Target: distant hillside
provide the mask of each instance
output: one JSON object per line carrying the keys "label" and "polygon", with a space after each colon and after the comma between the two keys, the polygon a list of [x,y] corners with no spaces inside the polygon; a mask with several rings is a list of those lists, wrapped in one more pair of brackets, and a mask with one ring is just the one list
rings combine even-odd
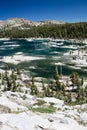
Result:
{"label": "distant hillside", "polygon": [[0,29],[1,29],[5,28],[10,29],[14,27],[17,27],[21,29],[24,29],[30,26],[37,26],[48,25],[52,24],[50,25],[54,24],[58,25],[59,24],[65,24],[65,22],[63,22],[52,20],[53,21],[48,20],[36,22],[34,22],[20,18],[11,18],[6,20],[0,21]]}
{"label": "distant hillside", "polygon": [[12,18],[4,21],[0,21],[0,36],[1,38],[5,37],[14,38],[24,38],[35,37],[39,37],[48,38],[46,37],[56,38],[73,39],[75,38],[80,39],[82,39],[87,38],[87,22],[71,23],[62,22],[53,20],[48,20],[37,22],[33,22],[28,20],[17,18]]}

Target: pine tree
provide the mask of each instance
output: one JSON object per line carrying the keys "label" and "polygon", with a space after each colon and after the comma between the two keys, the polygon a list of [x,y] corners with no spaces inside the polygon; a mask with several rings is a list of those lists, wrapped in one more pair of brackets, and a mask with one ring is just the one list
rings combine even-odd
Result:
{"label": "pine tree", "polygon": [[57,66],[55,66],[54,77],[55,80],[59,80],[59,77],[58,70]]}
{"label": "pine tree", "polygon": [[34,95],[38,95],[39,91],[38,91],[37,87],[34,82],[34,77],[32,77],[31,82],[32,82],[31,87],[31,94]]}
{"label": "pine tree", "polygon": [[45,89],[44,80],[42,78],[42,90],[44,90]]}
{"label": "pine tree", "polygon": [[7,83],[7,91],[10,91],[11,90],[12,84],[11,79],[7,77],[7,81],[6,79]]}
{"label": "pine tree", "polygon": [[66,85],[62,84],[62,91],[64,98],[66,95],[65,90],[65,86]]}
{"label": "pine tree", "polygon": [[78,85],[79,76],[78,75],[76,72],[73,72],[70,77],[70,78],[72,82],[72,86],[74,87]]}
{"label": "pine tree", "polygon": [[5,73],[5,79],[7,79],[8,73],[8,65],[6,63],[4,67]]}
{"label": "pine tree", "polygon": [[82,76],[81,82],[81,86],[83,86],[84,82],[84,80]]}
{"label": "pine tree", "polygon": [[12,80],[15,79],[16,81],[16,77],[13,70],[12,71],[12,72],[10,76],[12,79]]}
{"label": "pine tree", "polygon": [[8,85],[4,84],[4,90],[2,91],[7,91],[7,86]]}
{"label": "pine tree", "polygon": [[57,66],[56,65],[54,73],[55,85],[55,89],[56,91],[60,91],[61,89],[61,83],[59,81],[59,77],[60,79],[58,72]]}
{"label": "pine tree", "polygon": [[72,102],[72,95],[70,91],[67,96],[67,103],[71,104]]}
{"label": "pine tree", "polygon": [[66,83],[66,87],[67,87],[71,86],[69,84],[69,80],[67,78]]}
{"label": "pine tree", "polygon": [[17,89],[17,86],[15,80],[13,78],[13,84],[12,82],[13,85],[12,90],[14,93]]}
{"label": "pine tree", "polygon": [[80,100],[81,94],[80,83],[81,85],[80,81],[80,79],[77,84],[77,100],[79,103]]}
{"label": "pine tree", "polygon": [[56,91],[61,91],[61,84],[57,78],[56,82],[56,86],[55,84]]}
{"label": "pine tree", "polygon": [[49,82],[48,85],[46,89],[46,96],[49,97],[51,96],[50,87]]}
{"label": "pine tree", "polygon": [[18,66],[16,72],[17,70],[17,75],[19,75],[20,77],[21,73],[19,67]]}
{"label": "pine tree", "polygon": [[53,91],[55,88],[55,82],[56,81],[52,80],[50,82],[50,89]]}

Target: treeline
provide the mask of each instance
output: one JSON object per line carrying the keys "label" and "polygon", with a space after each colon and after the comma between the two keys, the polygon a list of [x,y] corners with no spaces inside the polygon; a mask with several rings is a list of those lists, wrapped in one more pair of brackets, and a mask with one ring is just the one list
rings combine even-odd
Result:
{"label": "treeline", "polygon": [[0,30],[0,37],[18,38],[22,38],[37,37],[35,38],[40,37],[46,38],[48,37],[55,38],[74,39],[72,38],[78,39],[82,39],[87,38],[87,22],[82,22],[78,23],[68,23],[60,25],[47,25],[39,26],[35,27],[37,26],[30,27],[30,26],[24,29],[16,28],[9,29],[5,28],[2,30]]}
{"label": "treeline", "polygon": [[[40,86],[37,84],[34,77],[30,77],[29,79],[25,79],[21,76],[23,75],[19,68],[16,68],[16,69],[9,72],[8,67],[9,66],[5,65],[5,69],[4,73],[0,73],[0,91],[5,92],[5,91],[20,92],[27,94],[36,95],[34,96],[41,97],[53,97],[64,100],[66,102],[64,103],[73,104],[80,104],[87,103],[87,86],[84,86],[84,80],[79,78],[79,75],[75,72],[74,72],[66,79],[62,79],[64,78],[60,76],[58,72],[57,65],[55,68],[53,75],[53,79],[51,79],[48,81],[46,82],[43,78],[40,82]],[[24,88],[25,86],[25,90]]]}

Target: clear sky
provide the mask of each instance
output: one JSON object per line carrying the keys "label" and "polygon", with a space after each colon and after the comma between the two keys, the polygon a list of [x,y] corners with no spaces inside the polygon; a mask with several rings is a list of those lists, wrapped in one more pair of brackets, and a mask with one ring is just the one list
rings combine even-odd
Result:
{"label": "clear sky", "polygon": [[33,21],[48,20],[58,20],[68,22],[69,22],[86,21],[87,23],[87,0],[0,0],[0,20],[4,20],[10,18],[16,17],[23,18]]}

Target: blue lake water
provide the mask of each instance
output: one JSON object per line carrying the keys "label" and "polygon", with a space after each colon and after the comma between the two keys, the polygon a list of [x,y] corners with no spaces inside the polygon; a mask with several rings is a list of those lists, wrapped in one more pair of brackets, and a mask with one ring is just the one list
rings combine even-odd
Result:
{"label": "blue lake water", "polygon": [[[43,58],[39,60],[28,61],[22,62],[17,65],[15,65],[11,63],[6,63],[8,64],[10,68],[15,68],[19,66],[20,69],[29,75],[32,75],[38,77],[52,78],[53,76],[55,65],[55,63],[61,63],[64,65],[59,64],[58,67],[59,74],[61,74],[61,73],[65,76],[67,76],[71,74],[74,71],[78,73],[80,74],[78,75],[85,77],[83,78],[87,78],[87,66],[83,67],[80,67],[79,69],[72,64],[70,63],[69,56],[64,56],[65,53],[71,51],[79,49],[75,47],[74,48],[70,48],[70,47],[72,44],[71,42],[59,41],[52,42],[48,41],[38,40],[29,41],[21,39],[22,40],[14,39],[16,40],[0,41],[0,56],[1,60],[4,56],[12,56],[16,54],[14,53],[22,52],[23,54],[23,55]],[[0,68],[4,69],[4,62],[0,61]],[[79,42],[78,45],[79,47]]]}

